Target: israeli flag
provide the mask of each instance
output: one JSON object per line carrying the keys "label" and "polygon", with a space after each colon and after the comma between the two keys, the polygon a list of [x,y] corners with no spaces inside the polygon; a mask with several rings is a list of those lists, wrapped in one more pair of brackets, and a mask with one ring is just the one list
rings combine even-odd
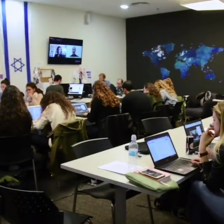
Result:
{"label": "israeli flag", "polygon": [[[29,42],[29,34],[28,7],[28,3],[24,2],[15,1],[1,0],[2,23],[4,50],[5,77],[9,79],[12,85],[16,86],[23,92],[25,92],[26,85],[31,79],[30,57]],[[1,64],[1,57],[0,62]]]}

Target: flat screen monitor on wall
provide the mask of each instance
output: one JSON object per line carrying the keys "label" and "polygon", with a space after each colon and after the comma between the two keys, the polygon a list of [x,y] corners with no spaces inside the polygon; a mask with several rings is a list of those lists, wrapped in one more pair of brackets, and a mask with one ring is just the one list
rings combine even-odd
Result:
{"label": "flat screen monitor on wall", "polygon": [[74,65],[78,65],[82,63],[82,62],[83,40],[71,39],[54,37],[50,37],[49,40],[48,62],[48,64],[57,64]]}

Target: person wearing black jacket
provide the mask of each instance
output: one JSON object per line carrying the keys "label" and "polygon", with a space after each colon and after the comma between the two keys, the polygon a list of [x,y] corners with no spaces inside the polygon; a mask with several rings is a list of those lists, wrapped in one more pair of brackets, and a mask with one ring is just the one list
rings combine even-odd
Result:
{"label": "person wearing black jacket", "polygon": [[119,114],[120,110],[120,101],[116,96],[105,83],[106,82],[100,81],[96,81],[94,85],[93,94],[93,98],[91,104],[91,108],[90,112],[87,116],[89,122],[93,123],[94,122],[97,126],[99,130],[103,121],[104,122],[106,117],[112,115]]}
{"label": "person wearing black jacket", "polygon": [[135,125],[137,121],[138,123],[140,118],[141,118],[141,114],[144,112],[148,112],[152,111],[152,103],[149,97],[145,94],[141,92],[137,91],[135,91],[131,81],[127,81],[123,83],[123,88],[125,96],[122,100],[122,113],[129,113],[131,116],[133,120],[133,121]]}
{"label": "person wearing black jacket", "polygon": [[[211,223],[209,212],[211,214],[212,212],[216,214],[215,217],[218,213],[222,214],[222,211],[219,212],[215,209],[218,209],[217,203],[214,199],[217,194],[221,193],[220,189],[224,190],[224,102],[221,102],[214,106],[213,113],[213,122],[212,127],[202,134],[200,141],[199,150],[199,158],[192,160],[192,163],[197,164],[202,167],[202,176],[203,182],[195,182],[190,192],[189,199],[188,210],[190,217],[192,223]],[[213,150],[206,151],[206,149],[211,143],[215,137],[220,137],[219,141],[218,141]],[[214,198],[210,198],[209,195],[213,197]],[[214,194],[210,193],[213,192]],[[211,159],[211,161],[208,160]]]}

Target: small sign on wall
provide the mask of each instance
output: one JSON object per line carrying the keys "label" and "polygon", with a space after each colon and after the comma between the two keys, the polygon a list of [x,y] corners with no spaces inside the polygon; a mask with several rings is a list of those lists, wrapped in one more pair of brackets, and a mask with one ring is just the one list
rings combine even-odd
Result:
{"label": "small sign on wall", "polygon": [[0,74],[0,79],[2,80],[4,76],[3,74]]}

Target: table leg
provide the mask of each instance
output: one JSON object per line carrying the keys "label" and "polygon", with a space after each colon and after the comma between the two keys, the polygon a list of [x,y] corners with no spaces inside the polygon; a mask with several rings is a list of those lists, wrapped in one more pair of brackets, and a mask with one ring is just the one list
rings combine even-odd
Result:
{"label": "table leg", "polygon": [[115,220],[116,224],[126,224],[126,189],[118,186],[115,186]]}

